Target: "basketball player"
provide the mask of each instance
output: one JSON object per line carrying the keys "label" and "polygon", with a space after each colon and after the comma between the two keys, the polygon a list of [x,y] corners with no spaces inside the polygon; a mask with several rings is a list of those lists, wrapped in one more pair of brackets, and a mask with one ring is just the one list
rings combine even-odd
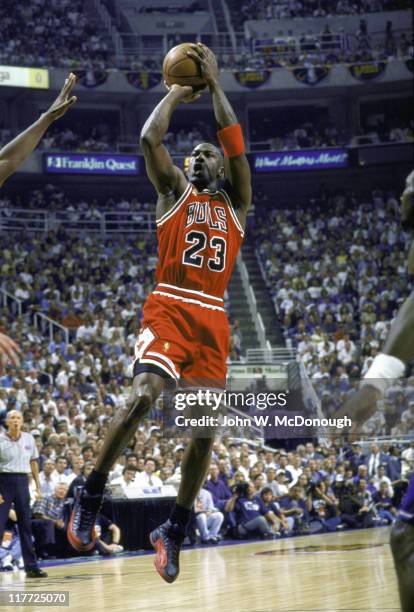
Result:
{"label": "basketball player", "polygon": [[[356,426],[353,432],[376,411],[377,403],[385,391],[399,378],[404,375],[406,367],[414,358],[414,290],[401,308],[391,327],[382,352],[376,356],[371,366],[365,375],[362,385],[357,394],[349,399],[337,416],[349,416]],[[412,474],[407,491],[398,514],[398,518],[392,527],[391,538],[391,544],[399,585],[402,608],[403,612],[414,612],[414,474]],[[406,186],[401,198],[403,226],[414,231],[414,171],[407,177]],[[414,239],[410,248],[408,260],[409,273],[414,274]]]}
{"label": "basketball player", "polygon": [[[141,145],[145,158],[148,176],[157,191],[156,219],[159,250],[156,288],[145,303],[143,324],[136,345],[133,385],[127,408],[112,425],[96,464],[83,489],[78,493],[68,528],[68,539],[80,551],[90,550],[94,544],[94,522],[101,503],[108,472],[163,389],[167,381],[208,380],[223,388],[226,376],[226,361],[229,345],[229,327],[223,304],[223,298],[244,234],[247,212],[251,203],[251,180],[241,129],[234,112],[220,85],[217,63],[213,53],[202,44],[193,45],[189,55],[200,63],[203,75],[211,94],[215,117],[219,130],[217,135],[224,153],[208,142],[200,144],[192,150],[187,175],[174,165],[163,141],[173,113],[179,103],[192,101],[197,96],[189,86],[173,85],[146,122],[141,133]],[[176,503],[168,520],[149,535],[156,552],[155,567],[166,582],[173,582],[179,574],[179,554],[191,508],[209,469],[213,438],[194,436],[189,443],[181,465],[181,482]],[[219,187],[224,179],[224,189]]]}
{"label": "basketball player", "polygon": [[[20,165],[30,154],[35,148],[50,125],[57,119],[64,115],[66,112],[78,99],[74,96],[69,97],[76,81],[76,76],[71,72],[58,96],[48,110],[40,116],[40,118],[14,139],[0,150],[0,188],[5,181]],[[18,367],[19,364],[19,348],[8,336],[0,333],[0,372],[4,364],[9,361]]]}

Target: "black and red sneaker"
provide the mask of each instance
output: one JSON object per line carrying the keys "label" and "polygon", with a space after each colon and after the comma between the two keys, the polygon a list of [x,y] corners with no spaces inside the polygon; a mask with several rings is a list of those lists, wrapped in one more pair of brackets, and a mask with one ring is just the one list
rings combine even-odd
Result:
{"label": "black and red sneaker", "polygon": [[179,529],[175,529],[169,518],[165,523],[160,526],[150,533],[150,541],[156,552],[154,564],[157,571],[166,582],[171,583],[175,581],[179,574],[179,555],[184,536]]}
{"label": "black and red sneaker", "polygon": [[95,523],[96,519],[101,507],[103,498],[103,494],[95,495],[89,495],[83,487],[79,487],[76,492],[74,505],[71,513],[67,531],[68,541],[74,549],[80,552],[90,552],[94,547],[96,542]]}

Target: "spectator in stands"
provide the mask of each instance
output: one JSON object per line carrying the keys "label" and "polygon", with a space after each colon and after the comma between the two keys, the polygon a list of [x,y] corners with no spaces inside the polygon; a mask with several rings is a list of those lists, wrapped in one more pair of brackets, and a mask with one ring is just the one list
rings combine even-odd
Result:
{"label": "spectator in stands", "polygon": [[151,489],[158,488],[159,490],[162,485],[162,482],[159,477],[155,476],[156,465],[155,460],[151,457],[146,457],[144,465],[144,470],[135,477],[134,484],[138,487],[145,489]]}
{"label": "spectator in stands", "polygon": [[9,516],[3,536],[2,542],[0,542],[0,566],[2,571],[13,571],[14,568],[20,569],[24,569],[24,561],[23,561],[19,534],[17,524],[17,518],[15,510],[12,508],[9,512]]}
{"label": "spectator in stands", "polygon": [[55,469],[52,475],[55,480],[57,484],[62,483],[69,485],[71,480],[66,471],[68,468],[68,462],[65,456],[60,456],[56,458]]}
{"label": "spectator in stands", "polygon": [[238,487],[226,504],[225,508],[226,512],[235,512],[237,519],[237,524],[239,535],[244,536],[250,534],[259,534],[265,538],[273,538],[276,534],[274,527],[277,527],[277,521],[272,513],[268,511],[261,498],[255,495],[255,491],[253,483],[249,482]]}
{"label": "spectator in stands", "polygon": [[392,494],[389,486],[387,482],[384,481],[380,483],[378,491],[376,491],[372,497],[377,512],[382,522],[386,524],[392,524],[396,517],[397,511],[392,502]]}
{"label": "spectator in stands", "polygon": [[224,519],[223,514],[214,505],[213,498],[210,492],[205,489],[201,489],[198,494],[194,503],[194,509],[196,525],[200,533],[201,543],[218,543],[220,539],[219,535],[220,529]]}
{"label": "spectator in stands", "polygon": [[97,537],[95,545],[95,550],[105,556],[118,554],[124,550],[123,546],[120,546],[121,532],[118,526],[107,517],[101,513],[99,513],[97,519],[95,527],[97,531]]}
{"label": "spectator in stands", "polygon": [[53,495],[45,497],[35,502],[32,511],[33,516],[32,525],[32,530],[37,554],[40,558],[57,557],[64,555],[66,543],[66,534],[64,530],[65,526],[63,518],[64,516],[64,507],[66,494],[68,490],[68,486],[63,483],[58,483],[55,488]]}
{"label": "spectator in stands", "polygon": [[366,528],[373,526],[373,511],[367,503],[366,488],[359,493],[352,481],[344,481],[344,476],[337,476],[335,483],[335,494],[339,500],[340,519],[341,523],[339,527],[347,526],[353,528]]}
{"label": "spectator in stands", "polygon": [[135,482],[136,470],[133,468],[125,467],[122,472],[122,476],[118,477],[111,481],[110,485],[120,485],[123,492],[126,497],[128,497],[132,491],[137,491],[137,486]]}
{"label": "spectator in stands", "polygon": [[303,533],[308,533],[309,514],[307,509],[306,498],[304,491],[301,487],[295,485],[290,489],[289,493],[280,500],[280,505],[285,517],[293,520],[293,526],[292,528],[293,532],[298,534]]}
{"label": "spectator in stands", "polygon": [[321,530],[328,531],[335,531],[340,522],[338,515],[338,501],[333,492],[323,479],[318,484],[311,484],[308,490],[306,502],[311,521],[319,523]]}
{"label": "spectator in stands", "polygon": [[231,496],[231,491],[229,487],[224,483],[222,478],[220,478],[220,471],[218,465],[213,462],[210,467],[209,475],[209,479],[204,483],[204,488],[210,492],[213,498],[214,506],[222,512],[224,511],[227,501]]}
{"label": "spectator in stands", "polygon": [[294,525],[294,519],[291,517],[286,517],[279,503],[273,499],[273,495],[272,491],[270,487],[264,487],[261,492],[261,498],[268,512],[272,512],[275,518],[278,522],[277,525],[278,525],[277,529],[279,532],[287,535],[293,531]]}
{"label": "spectator in stands", "polygon": [[43,468],[39,474],[39,478],[41,489],[42,496],[50,496],[54,494],[55,488],[58,483],[58,478],[55,471],[55,462],[50,459],[46,459],[43,464]]}

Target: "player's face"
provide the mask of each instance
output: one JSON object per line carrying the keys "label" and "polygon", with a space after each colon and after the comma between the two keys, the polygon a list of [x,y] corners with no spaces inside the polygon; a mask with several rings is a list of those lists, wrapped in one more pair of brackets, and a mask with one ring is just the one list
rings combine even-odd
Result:
{"label": "player's face", "polygon": [[207,188],[214,185],[224,174],[224,170],[222,158],[217,149],[212,145],[207,143],[199,145],[193,149],[190,158],[188,170],[188,178],[190,182],[200,189]]}

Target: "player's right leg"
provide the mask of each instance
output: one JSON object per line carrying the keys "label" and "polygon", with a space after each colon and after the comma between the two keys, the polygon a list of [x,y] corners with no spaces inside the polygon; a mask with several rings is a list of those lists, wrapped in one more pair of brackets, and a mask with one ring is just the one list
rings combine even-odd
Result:
{"label": "player's right leg", "polygon": [[402,612],[414,612],[414,526],[399,519],[393,525],[391,533],[391,547],[398,581],[402,610]]}
{"label": "player's right leg", "polygon": [[191,509],[197,495],[205,480],[211,460],[211,456],[214,438],[192,438],[187,448],[181,466],[181,480],[177,500],[167,521],[151,532],[150,541],[156,551],[156,555],[154,563],[157,571],[166,582],[171,583],[175,581],[179,574],[179,554],[185,534],[186,527],[190,518]]}
{"label": "player's right leg", "polygon": [[132,390],[125,409],[119,410],[112,423],[99,455],[94,469],[83,487],[79,488],[77,492],[67,531],[68,540],[75,549],[81,552],[91,551],[95,544],[94,526],[96,518],[102,503],[104,490],[108,475],[113,465],[134,434],[140,421],[148,414],[152,405],[161,393],[164,387],[165,379],[159,375],[151,372],[144,372],[136,375],[133,382]]}
{"label": "player's right leg", "polygon": [[391,535],[391,547],[398,580],[402,611],[405,612],[414,612],[414,474],[413,474],[399,510],[398,517],[392,528]]}

